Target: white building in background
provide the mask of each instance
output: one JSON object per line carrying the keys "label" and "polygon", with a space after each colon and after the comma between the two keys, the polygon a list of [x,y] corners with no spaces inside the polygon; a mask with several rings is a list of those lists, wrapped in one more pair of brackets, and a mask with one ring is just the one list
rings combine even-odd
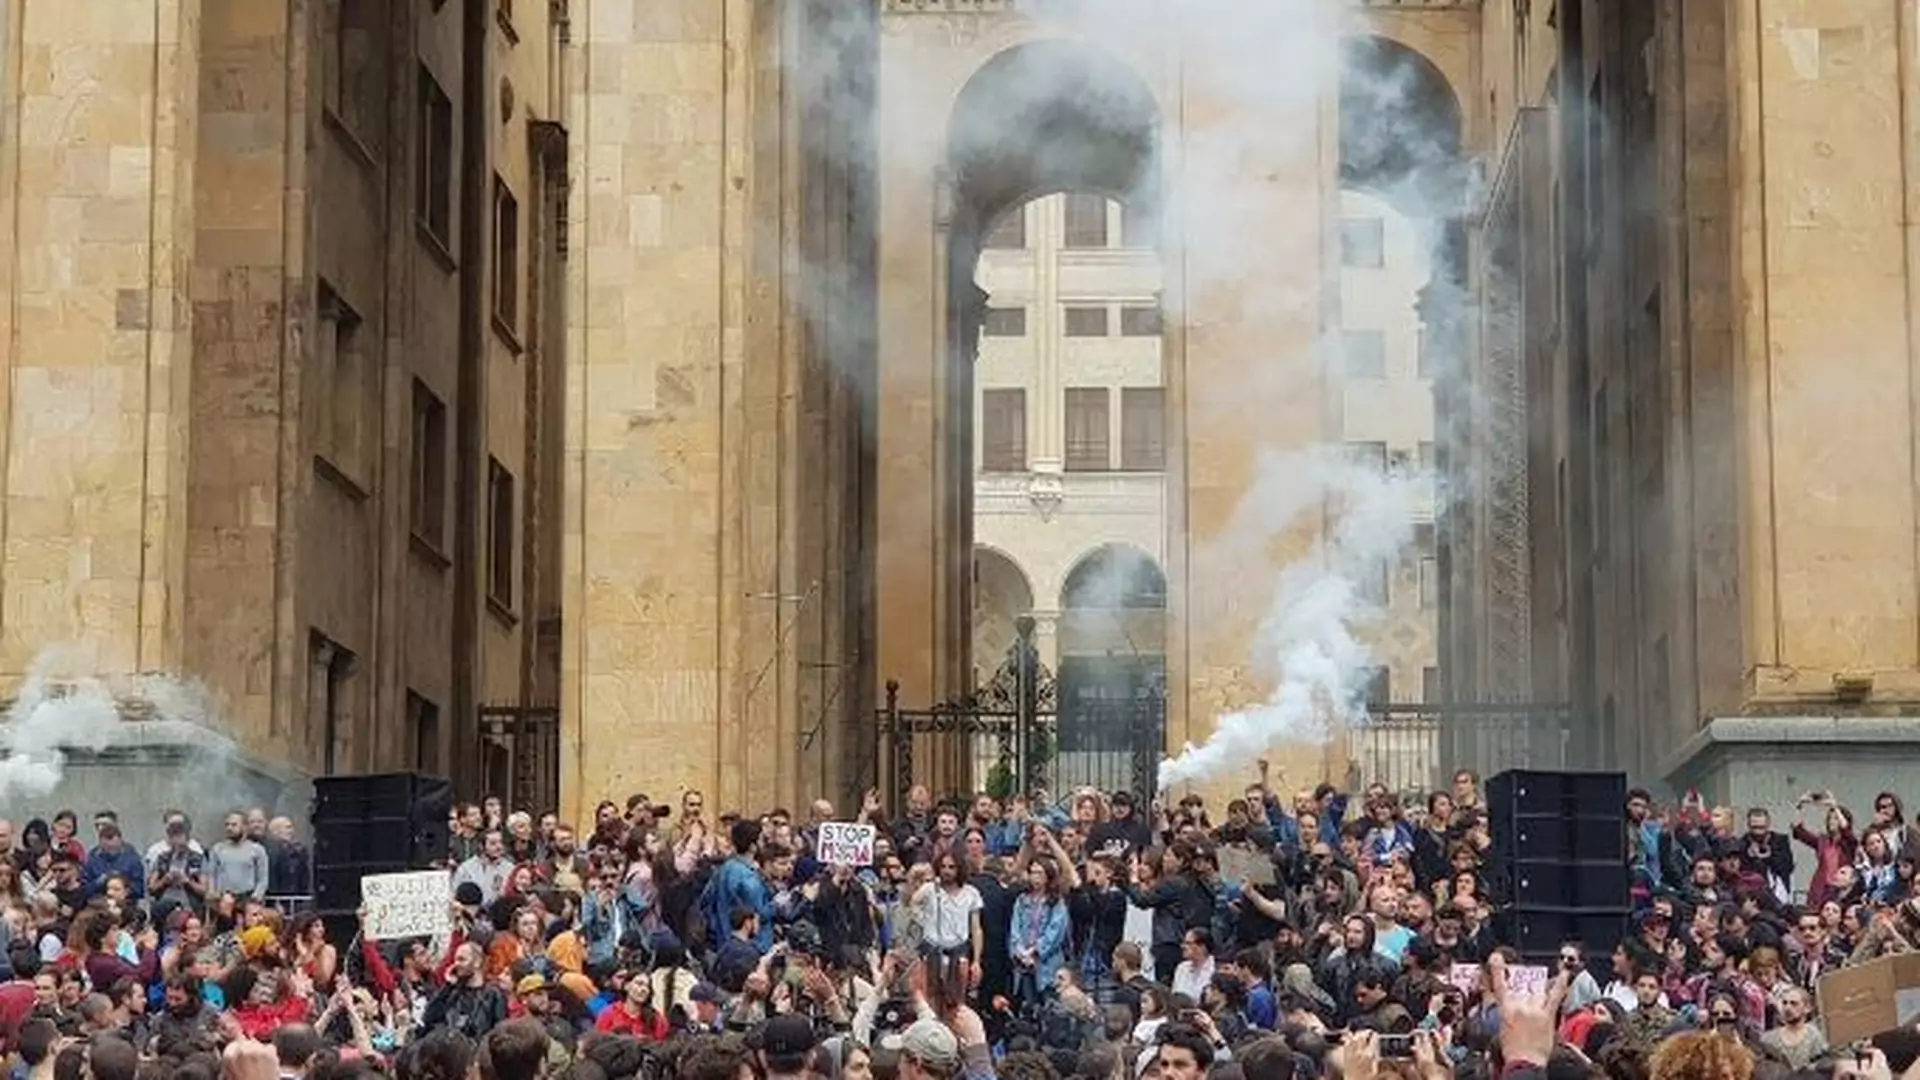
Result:
{"label": "white building in background", "polygon": [[[989,297],[976,374],[975,590],[974,657],[976,686],[991,682],[1014,639],[1016,617],[1033,615],[1040,660],[1060,678],[1063,696],[1123,697],[1164,676],[1165,424],[1159,301],[1163,280],[1157,251],[1118,204],[1096,195],[1066,194],[1035,199],[1000,223],[980,261],[976,281]],[[1387,203],[1362,193],[1345,192],[1341,206],[1342,436],[1351,454],[1379,469],[1433,468],[1433,398],[1416,301],[1429,276],[1428,238]],[[1410,508],[1415,544],[1364,586],[1385,611],[1381,619],[1359,629],[1378,661],[1370,696],[1378,703],[1440,701],[1437,665],[1438,576],[1431,492]],[[1369,777],[1425,782],[1433,768],[1436,729],[1418,724],[1356,735],[1353,755]]]}
{"label": "white building in background", "polygon": [[990,682],[1014,638],[1014,618],[1032,614],[1041,661],[1057,673],[1066,656],[1100,657],[1118,667],[1159,672],[1164,648],[1165,422],[1159,307],[1162,278],[1157,251],[1120,205],[1099,195],[1061,194],[1033,200],[1001,221],[981,258],[976,281],[990,297],[976,372],[976,581],[974,658],[977,685]]}
{"label": "white building in background", "polygon": [[[1430,278],[1430,241],[1413,222],[1384,201],[1368,194],[1345,190],[1340,199],[1342,436],[1351,455],[1379,469],[1415,469],[1434,477],[1434,396],[1417,299]],[[1377,704],[1442,701],[1438,661],[1439,572],[1436,557],[1432,487],[1411,508],[1414,543],[1395,563],[1379,567],[1376,578],[1363,584],[1385,611],[1382,618],[1360,630],[1377,662],[1369,696]],[[1355,737],[1354,756],[1364,773],[1396,785],[1428,782],[1438,730],[1419,723],[1401,729],[1405,738],[1384,739],[1379,732]]]}

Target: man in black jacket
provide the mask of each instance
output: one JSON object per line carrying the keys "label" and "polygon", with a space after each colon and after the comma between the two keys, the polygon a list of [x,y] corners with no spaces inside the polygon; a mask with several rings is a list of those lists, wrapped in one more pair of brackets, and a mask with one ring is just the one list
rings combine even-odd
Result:
{"label": "man in black jacket", "polygon": [[1756,807],[1747,812],[1747,834],[1741,847],[1742,867],[1745,872],[1760,875],[1765,881],[1770,892],[1784,901],[1790,899],[1794,867],[1792,845],[1786,835],[1772,830],[1770,815],[1767,809]]}
{"label": "man in black jacket", "polygon": [[423,1027],[430,1029],[446,1027],[477,1041],[508,1018],[508,1006],[503,990],[485,980],[483,957],[479,946],[469,941],[461,944],[456,952],[448,973],[448,980],[428,1004],[423,1019]]}

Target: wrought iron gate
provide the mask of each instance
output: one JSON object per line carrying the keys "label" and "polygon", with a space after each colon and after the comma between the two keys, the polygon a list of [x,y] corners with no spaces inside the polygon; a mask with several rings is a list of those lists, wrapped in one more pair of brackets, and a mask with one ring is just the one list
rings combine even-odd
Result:
{"label": "wrought iron gate", "polygon": [[1070,680],[1067,695],[1032,644],[1032,620],[1016,620],[1017,637],[993,679],[972,697],[920,709],[901,708],[897,681],[888,682],[886,702],[877,715],[880,755],[876,767],[878,787],[900,806],[912,786],[923,783],[937,794],[982,791],[1003,799],[1017,792],[1043,790],[1056,796],[1086,785],[1108,791],[1152,792],[1165,744],[1165,690],[1156,664],[1146,671],[1133,664],[1116,680],[1106,670]]}

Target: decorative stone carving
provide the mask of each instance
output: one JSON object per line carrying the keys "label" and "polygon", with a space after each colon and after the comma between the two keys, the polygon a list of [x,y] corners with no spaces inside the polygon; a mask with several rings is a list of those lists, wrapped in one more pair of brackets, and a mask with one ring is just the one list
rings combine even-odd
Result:
{"label": "decorative stone carving", "polygon": [[1064,501],[1064,485],[1061,475],[1046,473],[1033,473],[1030,478],[1028,486],[1028,498],[1044,522],[1051,522]]}

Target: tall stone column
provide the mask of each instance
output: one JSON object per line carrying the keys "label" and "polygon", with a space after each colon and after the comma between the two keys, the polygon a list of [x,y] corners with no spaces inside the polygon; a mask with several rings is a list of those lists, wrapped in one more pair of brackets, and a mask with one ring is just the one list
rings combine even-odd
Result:
{"label": "tall stone column", "polygon": [[[1247,50],[1209,48],[1220,33],[1260,33],[1263,19],[1230,28],[1184,13],[1171,30],[1179,42],[1185,125],[1169,148],[1168,187],[1177,193],[1171,221],[1178,253],[1169,265],[1167,304],[1173,327],[1165,339],[1169,408],[1169,745],[1205,741],[1219,715],[1267,698],[1273,657],[1256,656],[1256,628],[1274,600],[1279,567],[1307,555],[1322,523],[1318,509],[1311,509],[1277,536],[1254,535],[1235,514],[1259,484],[1265,455],[1317,446],[1333,413],[1320,363],[1329,248],[1326,224],[1335,192],[1335,87],[1329,82],[1318,123],[1303,123],[1300,109],[1236,95],[1233,89],[1258,73],[1220,69]],[[1271,133],[1271,138],[1247,139],[1248,131]],[[1318,762],[1318,748],[1298,750]],[[1295,774],[1310,772],[1304,756]],[[1268,25],[1278,39],[1293,35]]]}
{"label": "tall stone column", "polygon": [[180,663],[185,541],[185,380],[189,353],[186,278],[193,252],[193,172],[201,4],[196,0],[111,0],[77,5],[53,0],[13,0],[0,5],[0,91],[7,128],[0,141],[8,183],[0,186],[0,289],[12,289],[13,304],[0,312],[1,442],[5,454],[4,573],[0,578],[0,681],[16,681],[45,649],[62,646],[57,668],[116,676]]}
{"label": "tall stone column", "polygon": [[[564,584],[562,804],[578,821],[599,798],[641,791],[662,799],[682,785],[706,790],[712,805],[729,808],[802,800],[836,780],[823,755],[844,740],[821,736],[821,725],[858,724],[859,687],[870,661],[848,612],[866,604],[868,542],[845,545],[844,522],[861,522],[868,452],[851,453],[839,443],[869,437],[843,421],[871,414],[871,233],[844,137],[864,128],[860,85],[835,82],[830,73],[855,71],[861,60],[818,50],[863,47],[855,34],[828,45],[808,35],[827,21],[806,6],[743,0],[600,0],[574,8],[569,119],[573,122],[570,227]],[[819,671],[855,670],[823,687]],[[835,217],[819,208],[838,205],[858,210]]]}
{"label": "tall stone column", "polygon": [[[1678,785],[1700,785],[1712,801],[1787,809],[1800,791],[1829,786],[1842,801],[1859,808],[1881,789],[1901,790],[1920,781],[1914,750],[1920,734],[1920,569],[1914,534],[1920,402],[1912,392],[1920,305],[1920,254],[1913,248],[1913,211],[1920,208],[1920,72],[1916,72],[1916,5],[1846,1],[1806,8],[1742,1],[1728,5],[1723,54],[1732,94],[1729,111],[1734,414],[1741,454],[1731,477],[1738,523],[1739,664],[1700,668],[1699,701],[1740,703],[1735,711],[1675,716],[1676,725],[1698,719],[1697,729],[1664,732],[1661,770]],[[1703,619],[1699,631],[1710,642],[1729,632]],[[1697,471],[1696,483],[1714,481],[1718,472]]]}

